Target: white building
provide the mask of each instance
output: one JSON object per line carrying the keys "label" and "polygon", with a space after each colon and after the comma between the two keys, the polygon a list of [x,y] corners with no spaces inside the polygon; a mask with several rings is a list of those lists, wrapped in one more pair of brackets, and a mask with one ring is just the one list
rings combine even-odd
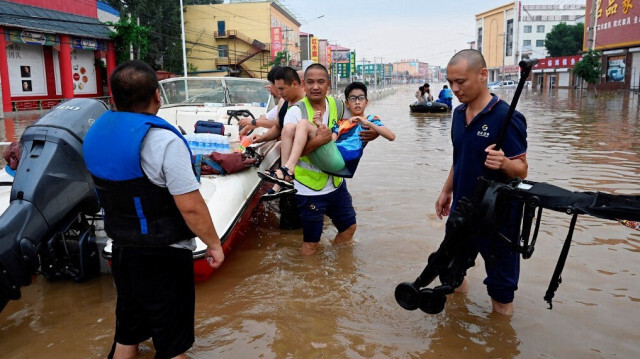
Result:
{"label": "white building", "polygon": [[522,2],[520,16],[520,59],[525,58],[544,58],[550,56],[545,47],[545,40],[546,36],[552,29],[556,25],[563,22],[569,25],[574,25],[578,23],[584,22],[585,10],[585,4],[542,5],[527,5],[526,2]]}
{"label": "white building", "polygon": [[519,71],[518,62],[523,58],[544,58],[548,56],[544,43],[546,36],[554,26],[562,22],[572,25],[584,21],[585,11],[585,4],[528,5],[525,1],[516,1],[491,9],[476,15],[476,46],[485,58],[489,72],[489,81],[504,79],[518,80]]}

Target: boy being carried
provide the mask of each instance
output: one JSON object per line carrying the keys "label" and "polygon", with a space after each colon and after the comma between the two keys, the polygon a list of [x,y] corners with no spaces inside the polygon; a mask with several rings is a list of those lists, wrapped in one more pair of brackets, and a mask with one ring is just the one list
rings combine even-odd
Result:
{"label": "boy being carried", "polygon": [[[364,112],[368,102],[366,85],[360,82],[353,82],[346,87],[345,92],[348,110],[352,114],[352,118],[339,120],[332,128],[332,141],[307,155],[312,164],[324,172],[344,178],[349,178],[353,176],[363,152],[366,143],[361,140],[359,134],[366,128],[374,130],[378,134],[391,141],[395,140],[395,134],[383,125],[377,116],[371,115],[365,118]],[[264,179],[288,187],[293,187],[293,170],[301,155],[308,140],[316,137],[318,128],[325,127],[322,123],[322,113],[318,111],[314,114],[313,122],[301,121],[296,125],[294,138],[288,159],[278,171],[269,173],[258,173]]]}

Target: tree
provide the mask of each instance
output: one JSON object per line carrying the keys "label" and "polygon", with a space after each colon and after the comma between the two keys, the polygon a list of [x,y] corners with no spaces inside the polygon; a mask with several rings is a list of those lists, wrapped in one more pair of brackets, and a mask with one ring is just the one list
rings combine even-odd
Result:
{"label": "tree", "polygon": [[[182,48],[179,1],[175,0],[105,0],[112,6],[120,12],[121,16],[130,16],[133,21],[149,29],[146,54],[141,54],[140,58],[156,69],[162,69],[177,73],[182,73]],[[125,48],[117,48],[116,51],[129,53],[129,47]]]}
{"label": "tree", "polygon": [[583,45],[584,27],[584,23],[579,23],[575,25],[568,25],[565,23],[559,23],[553,27],[551,31],[546,35],[545,42],[545,46],[551,57],[568,56],[578,54],[582,49]]}
{"label": "tree", "polygon": [[270,67],[278,65],[279,66],[286,66],[288,61],[290,57],[289,53],[286,51],[279,51],[281,52],[277,52],[275,58],[270,62],[266,65],[266,67]]}
{"label": "tree", "polygon": [[[595,84],[600,78],[603,73],[602,68],[602,63],[600,62],[600,58],[601,54],[599,52],[592,50],[588,50],[588,52],[584,54],[582,60],[578,62],[575,66],[573,70],[574,73],[585,81],[590,84]],[[594,85],[594,90],[597,97],[597,91]]]}
{"label": "tree", "polygon": [[107,24],[114,27],[116,32],[111,35],[115,42],[115,46],[118,50],[116,54],[117,60],[119,62],[130,60],[130,48],[135,55],[134,59],[140,59],[145,57],[148,49],[148,42],[149,28],[139,25],[132,19],[126,16],[121,16],[117,23],[107,22]]}

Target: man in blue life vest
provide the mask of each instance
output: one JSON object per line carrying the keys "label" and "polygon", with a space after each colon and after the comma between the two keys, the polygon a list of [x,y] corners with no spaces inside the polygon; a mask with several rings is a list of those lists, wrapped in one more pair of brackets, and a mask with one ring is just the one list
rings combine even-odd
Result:
{"label": "man in blue life vest", "polygon": [[[486,83],[488,75],[485,61],[481,53],[476,50],[467,49],[459,52],[452,57],[447,67],[447,79],[455,95],[462,104],[455,109],[452,114],[451,135],[454,149],[452,166],[435,206],[437,217],[442,218],[454,210],[460,197],[472,198],[478,177],[483,176],[491,180],[504,181],[517,177],[525,179],[528,169],[527,158],[526,121],[523,115],[516,110],[505,134],[501,150],[495,150],[500,131],[503,126],[509,108],[508,104],[489,92]],[[519,254],[502,240],[489,235],[478,235],[472,239],[472,246],[464,249],[466,257],[474,261],[479,252],[484,259],[487,276],[484,281],[495,312],[507,315],[513,314],[513,300],[519,277]],[[502,220],[500,231],[512,241],[517,241],[520,233],[520,223],[521,209],[513,205],[510,214]],[[466,278],[456,292],[468,292],[468,284]]]}
{"label": "man in blue life vest", "polygon": [[104,214],[105,231],[113,241],[112,260],[112,272],[117,291],[116,320],[114,342],[109,358],[128,358],[136,356],[139,342],[152,338],[157,358],[185,358],[184,354],[194,343],[194,320],[195,298],[192,252],[195,248],[196,235],[207,245],[206,256],[209,266],[218,268],[224,260],[224,254],[207,206],[199,191],[199,185],[193,173],[191,154],[186,141],[172,125],[156,116],[161,104],[158,81],[155,73],[149,65],[139,61],[130,61],[118,66],[109,79],[117,111],[109,111],[96,120],[84,138],[83,153],[87,167],[92,176]]}
{"label": "man in blue life vest", "polygon": [[[334,240],[334,244],[346,243],[352,240],[357,227],[356,222],[356,214],[352,204],[352,199],[343,178],[329,175],[321,171],[311,163],[307,157],[302,156],[293,172],[295,172],[294,187],[297,191],[296,195],[303,229],[303,243],[301,249],[302,255],[310,255],[316,252],[323,228],[324,215],[330,217],[338,232]],[[290,107],[285,116],[283,133],[291,131],[295,134],[295,125],[300,121],[310,121],[323,122],[318,128],[316,137],[308,141],[303,152],[304,156],[313,151],[322,151],[323,147],[331,141],[331,128],[338,120],[350,116],[342,101],[327,96],[330,85],[330,78],[327,70],[322,64],[312,64],[306,70],[304,76],[304,87],[306,96],[294,106]],[[371,140],[377,137],[374,131],[374,135],[365,134],[364,140]],[[288,172],[277,175],[287,177]],[[281,171],[286,172],[289,169],[282,167]]]}
{"label": "man in blue life vest", "polygon": [[447,85],[443,85],[443,89],[439,92],[438,99],[435,101],[437,102],[446,104],[449,108],[452,108],[452,104],[453,94],[451,90],[449,89]]}

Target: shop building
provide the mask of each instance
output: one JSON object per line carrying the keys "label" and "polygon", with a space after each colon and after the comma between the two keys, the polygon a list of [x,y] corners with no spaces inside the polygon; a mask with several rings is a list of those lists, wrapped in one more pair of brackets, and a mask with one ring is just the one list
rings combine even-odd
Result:
{"label": "shop building", "polygon": [[185,7],[185,28],[187,48],[187,62],[198,69],[189,74],[207,76],[230,76],[260,78],[266,78],[270,64],[280,51],[289,54],[284,61],[287,65],[300,66],[300,45],[299,22],[286,8],[283,4],[276,0],[269,1],[231,0],[228,4],[190,5]]}
{"label": "shop building", "polygon": [[3,111],[51,108],[63,100],[76,97],[104,97],[108,95],[103,85],[106,75],[114,70],[116,62],[114,45],[110,38],[110,29],[98,20],[97,1],[83,0],[15,0],[13,1],[0,1],[0,75]]}
{"label": "shop building", "polygon": [[[602,53],[603,75],[596,85],[597,89],[609,90],[622,89],[640,90],[640,1],[596,1],[596,14],[592,17],[593,0],[587,0],[586,5],[584,50],[594,49]],[[588,30],[591,26],[592,18],[595,29],[591,38]]]}
{"label": "shop building", "polygon": [[518,64],[521,59],[530,58],[546,58],[548,54],[545,44],[546,35],[551,32],[554,26],[562,22],[573,25],[583,20],[585,9],[585,5],[568,4],[530,5],[525,1],[516,1],[476,15],[476,36],[475,47],[484,55],[489,73],[489,81],[506,80],[518,80],[520,69]]}
{"label": "shop building", "polygon": [[532,68],[532,72],[531,79],[533,88],[541,92],[550,91],[554,89],[563,89],[576,88],[580,86],[580,78],[573,73],[573,68],[578,62],[582,60],[582,55],[576,55],[572,56],[558,57],[540,59],[536,65]]}

